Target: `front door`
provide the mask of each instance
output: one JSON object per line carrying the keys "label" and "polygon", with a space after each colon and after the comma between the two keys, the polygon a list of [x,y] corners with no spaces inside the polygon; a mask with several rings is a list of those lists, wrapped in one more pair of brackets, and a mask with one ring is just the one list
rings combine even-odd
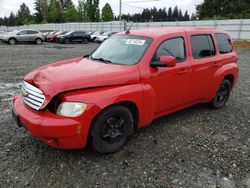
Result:
{"label": "front door", "polygon": [[23,30],[21,31],[18,33],[17,33],[16,37],[17,41],[28,41],[29,36],[27,30]]}
{"label": "front door", "polygon": [[171,56],[175,57],[177,61],[177,65],[171,68],[169,67],[150,68],[151,76],[150,80],[148,78],[149,83],[153,88],[155,92],[156,102],[156,117],[169,111],[174,111],[174,110],[186,105],[190,102],[191,98],[190,97],[190,89],[191,80],[190,73],[191,69],[190,65],[191,65],[187,55],[187,42],[186,35],[183,31],[183,34],[170,39],[166,39],[160,44],[153,57],[152,61],[158,61],[161,56]]}

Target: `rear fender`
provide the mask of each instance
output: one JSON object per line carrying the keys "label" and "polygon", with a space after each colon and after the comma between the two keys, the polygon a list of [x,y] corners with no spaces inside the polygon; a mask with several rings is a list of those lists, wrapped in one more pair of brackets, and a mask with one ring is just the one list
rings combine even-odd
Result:
{"label": "rear fender", "polygon": [[232,88],[235,87],[237,81],[239,70],[239,69],[236,63],[229,63],[231,64],[226,64],[221,67],[215,72],[214,76],[215,84],[213,84],[212,88],[212,92],[210,97],[213,98],[218,90],[219,87],[221,83],[227,75],[233,75],[234,79],[233,85]]}

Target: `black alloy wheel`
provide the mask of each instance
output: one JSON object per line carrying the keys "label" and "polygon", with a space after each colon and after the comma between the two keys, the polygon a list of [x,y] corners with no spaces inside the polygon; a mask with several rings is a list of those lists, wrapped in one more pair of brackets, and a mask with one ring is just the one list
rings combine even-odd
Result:
{"label": "black alloy wheel", "polygon": [[231,85],[230,81],[225,79],[226,80],[223,80],[216,94],[216,95],[211,103],[212,107],[216,108],[217,109],[221,108],[225,106],[230,96],[231,90]]}
{"label": "black alloy wheel", "polygon": [[96,151],[103,154],[115,152],[119,150],[124,146],[127,141],[128,137],[133,131],[133,118],[131,112],[126,107],[120,106],[113,106],[106,109],[99,114],[92,125],[90,134],[93,147]]}

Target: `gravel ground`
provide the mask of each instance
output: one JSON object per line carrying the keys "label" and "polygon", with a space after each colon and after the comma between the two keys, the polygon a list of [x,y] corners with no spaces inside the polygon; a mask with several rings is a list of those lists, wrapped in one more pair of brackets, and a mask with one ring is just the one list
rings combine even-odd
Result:
{"label": "gravel ground", "polygon": [[100,156],[90,148],[80,150],[66,151],[54,149],[44,144],[24,130],[16,127],[11,118],[11,100],[14,95],[19,92],[19,82],[25,74],[37,67],[60,60],[79,56],[89,53],[98,46],[94,44],[74,44],[70,45],[46,44],[40,46],[32,45],[18,45],[12,46],[0,43],[0,108],[1,112],[0,117],[0,187],[82,187],[170,187],[174,188],[181,187],[203,187],[212,188],[223,187],[227,188],[250,187],[250,68],[249,59],[250,49],[238,49],[240,72],[240,77],[237,87],[233,92],[227,106],[220,110],[212,110],[205,104],[195,106],[156,120],[148,127],[142,129],[132,136],[127,145],[120,151],[111,155]]}

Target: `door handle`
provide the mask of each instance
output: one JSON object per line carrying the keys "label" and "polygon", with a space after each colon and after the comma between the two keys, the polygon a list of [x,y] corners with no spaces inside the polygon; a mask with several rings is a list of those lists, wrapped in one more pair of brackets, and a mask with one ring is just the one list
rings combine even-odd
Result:
{"label": "door handle", "polygon": [[180,75],[189,73],[189,70],[188,69],[184,69],[179,72],[178,71],[178,75],[179,73]]}
{"label": "door handle", "polygon": [[221,65],[217,62],[214,62],[211,67],[214,68],[219,67]]}

